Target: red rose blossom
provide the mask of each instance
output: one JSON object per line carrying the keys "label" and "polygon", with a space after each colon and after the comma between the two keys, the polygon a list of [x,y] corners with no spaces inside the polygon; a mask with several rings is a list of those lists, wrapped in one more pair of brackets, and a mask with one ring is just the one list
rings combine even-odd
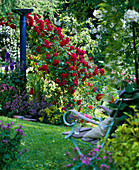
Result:
{"label": "red rose blossom", "polygon": [[102,77],[104,73],[104,69],[99,69],[99,71],[101,75]]}
{"label": "red rose blossom", "polygon": [[53,60],[53,64],[51,65],[56,66],[59,62],[59,60],[57,59],[55,60]]}
{"label": "red rose blossom", "polygon": [[93,74],[93,76],[96,76],[97,74],[98,67],[99,66],[95,67]]}
{"label": "red rose blossom", "polygon": [[42,51],[40,49],[42,48],[39,46],[37,46],[36,51],[38,52]]}
{"label": "red rose blossom", "polygon": [[32,95],[33,95],[33,88],[31,86],[29,94]]}
{"label": "red rose blossom", "polygon": [[97,94],[96,99],[98,101],[100,101],[102,99],[103,95],[104,94]]}
{"label": "red rose blossom", "polygon": [[81,105],[81,101],[82,102],[80,98],[78,101],[77,99],[77,104],[80,105]]}

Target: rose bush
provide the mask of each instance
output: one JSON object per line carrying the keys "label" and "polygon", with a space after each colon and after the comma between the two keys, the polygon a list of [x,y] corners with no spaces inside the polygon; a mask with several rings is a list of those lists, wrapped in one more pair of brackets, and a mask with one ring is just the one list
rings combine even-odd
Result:
{"label": "rose bush", "polygon": [[[104,69],[99,69],[98,73],[98,67],[91,61],[91,57],[88,57],[83,50],[70,45],[69,38],[64,36],[61,32],[61,27],[56,27],[46,19],[42,21],[41,16],[34,14],[27,14],[26,18],[27,32],[27,38],[29,42],[31,57],[30,55],[28,63],[31,63],[30,67],[33,67],[32,74],[38,75],[44,83],[43,87],[39,90],[45,90],[45,95],[50,98],[52,104],[57,105],[58,107],[62,105],[72,106],[73,102],[73,97],[79,86],[80,88],[84,86],[86,81],[94,76],[101,75],[102,77],[104,73]],[[10,16],[7,13],[8,22],[5,18],[0,18],[0,25],[5,26],[9,26],[13,29],[17,29],[17,26],[14,25],[13,15],[11,13]],[[29,94],[33,96],[36,86],[32,81],[29,85],[30,90]],[[93,91],[96,91],[96,87],[94,85]],[[77,106],[80,106],[79,102],[76,102]],[[97,81],[97,78],[94,79]],[[80,98],[77,100],[81,100]]]}
{"label": "rose bush", "polygon": [[[35,73],[42,76],[45,82],[47,82],[47,88],[46,86],[47,95],[51,97],[53,104],[66,105],[64,104],[71,106],[73,95],[78,88],[80,81],[83,86],[85,81],[85,80],[97,75],[97,71],[98,67],[93,64],[92,67],[89,63],[91,63],[90,58],[86,55],[84,51],[74,47],[75,46],[70,46],[68,37],[64,38],[61,32],[61,28],[54,27],[52,23],[49,23],[49,20],[45,19],[44,21],[34,13],[32,17],[31,13],[27,15],[27,31],[28,29],[27,35],[30,40],[31,52],[35,55],[40,59],[35,60],[31,56],[31,63],[38,66],[33,68]],[[100,74],[103,76],[104,72],[104,69],[99,69]],[[79,105],[80,102],[76,103]]]}

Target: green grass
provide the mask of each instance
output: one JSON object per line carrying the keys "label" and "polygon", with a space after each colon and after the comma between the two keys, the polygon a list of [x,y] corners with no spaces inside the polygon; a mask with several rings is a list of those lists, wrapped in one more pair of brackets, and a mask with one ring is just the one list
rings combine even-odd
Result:
{"label": "green grass", "polygon": [[64,155],[66,151],[67,152],[71,152],[74,147],[74,146],[70,140],[64,138],[64,135],[62,135],[62,132],[70,130],[70,128],[69,127],[61,126],[50,125],[37,122],[30,122],[23,120],[16,119],[12,119],[5,117],[0,117],[1,122],[5,124],[10,122],[14,122],[13,128],[17,128],[19,124],[20,125],[22,125],[25,135],[22,141],[22,148],[26,149],[29,151],[25,153],[24,153],[17,162],[13,164],[11,169],[14,170],[29,169],[38,169],[42,170],[53,169],[66,169],[65,165],[69,163],[68,158],[68,157]]}

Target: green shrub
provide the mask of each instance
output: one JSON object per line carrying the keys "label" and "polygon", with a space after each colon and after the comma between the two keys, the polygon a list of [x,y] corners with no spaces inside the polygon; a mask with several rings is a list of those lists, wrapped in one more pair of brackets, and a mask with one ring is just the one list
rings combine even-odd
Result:
{"label": "green shrub", "polygon": [[46,108],[41,111],[41,116],[43,116],[38,119],[42,122],[44,122],[50,124],[55,124],[55,125],[64,123],[63,122],[63,115],[60,111],[56,106],[51,106]]}
{"label": "green shrub", "polygon": [[20,141],[24,135],[23,130],[22,132],[22,127],[23,126],[19,125],[19,128],[16,129],[16,133],[12,134],[13,132],[14,131],[10,128],[12,128],[13,122],[9,123],[5,126],[2,122],[0,125],[0,168],[6,168],[6,169],[10,167],[11,162],[16,161],[19,157],[23,151],[24,150],[20,151]]}
{"label": "green shrub", "polygon": [[[139,149],[139,141],[138,143],[139,137],[139,127],[138,129],[139,121],[139,112],[137,112],[137,117],[135,118],[134,119],[131,115],[129,119],[127,119],[128,124],[124,124],[118,128],[116,134],[116,138],[110,139],[108,139],[108,142],[106,146],[105,147],[106,150],[110,150],[108,151],[111,152],[113,161],[116,163],[117,168],[124,169],[138,169],[139,167],[138,161],[139,159],[139,153],[138,155]],[[111,147],[109,149],[108,147],[110,143]]]}

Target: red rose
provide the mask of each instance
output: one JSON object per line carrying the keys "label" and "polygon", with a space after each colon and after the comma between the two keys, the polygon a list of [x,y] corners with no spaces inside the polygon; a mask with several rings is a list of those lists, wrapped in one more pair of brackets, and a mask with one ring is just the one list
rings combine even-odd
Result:
{"label": "red rose", "polygon": [[77,104],[80,105],[81,105],[81,99],[79,99],[78,101],[77,99]]}
{"label": "red rose", "polygon": [[65,44],[65,39],[62,39],[61,43],[60,41],[60,45],[62,48]]}
{"label": "red rose", "polygon": [[59,83],[59,79],[57,77],[55,80],[56,83]]}
{"label": "red rose", "polygon": [[66,82],[63,78],[62,83],[63,87],[66,83]]}
{"label": "red rose", "polygon": [[42,20],[41,21],[39,25],[40,32],[41,30],[42,32],[44,28],[44,24]]}
{"label": "red rose", "polygon": [[66,73],[65,76],[68,76],[70,74]]}
{"label": "red rose", "polygon": [[57,33],[60,34],[61,32],[61,28],[59,26],[57,29]]}
{"label": "red rose", "polygon": [[69,37],[66,37],[66,41],[65,44],[68,44],[69,42]]}
{"label": "red rose", "polygon": [[72,61],[76,61],[77,59],[77,55],[75,53],[71,53],[70,58],[69,60]]}
{"label": "red rose", "polygon": [[35,26],[33,28],[34,32],[37,32],[38,28],[39,27]]}
{"label": "red rose", "polygon": [[38,52],[42,51],[40,49],[42,48],[39,46],[37,46],[36,51]]}
{"label": "red rose", "polygon": [[58,86],[60,87],[63,86],[62,82],[61,84],[60,82]]}
{"label": "red rose", "polygon": [[33,88],[31,86],[29,94],[32,95],[33,95]]}
{"label": "red rose", "polygon": [[54,100],[54,105],[56,105],[56,100]]}
{"label": "red rose", "polygon": [[75,90],[73,90],[72,89],[71,94],[74,94],[75,92]]}
{"label": "red rose", "polygon": [[43,37],[44,37],[44,33],[39,34]]}
{"label": "red rose", "polygon": [[104,69],[99,69],[99,71],[101,75],[102,77],[104,73]]}
{"label": "red rose", "polygon": [[47,31],[51,31],[52,29],[53,28],[49,25],[47,25]]}
{"label": "red rose", "polygon": [[85,72],[85,68],[83,68],[81,69],[80,70],[81,73]]}
{"label": "red rose", "polygon": [[72,72],[74,73],[71,73],[71,76],[76,76],[76,72]]}
{"label": "red rose", "polygon": [[97,94],[96,99],[98,101],[100,101],[102,99],[103,95],[104,94]]}
{"label": "red rose", "polygon": [[37,34],[40,35],[40,31],[38,30],[37,29]]}
{"label": "red rose", "polygon": [[55,60],[53,60],[53,64],[51,65],[56,66],[59,62],[59,60],[57,59]]}
{"label": "red rose", "polygon": [[89,56],[88,58],[90,62],[91,58],[91,57]]}
{"label": "red rose", "polygon": [[87,107],[91,110],[93,108],[92,105],[90,105]]}
{"label": "red rose", "polygon": [[74,50],[75,49],[74,46],[70,46],[70,50]]}
{"label": "red rose", "polygon": [[69,72],[70,71],[74,70],[74,66],[69,66],[68,70],[69,68]]}
{"label": "red rose", "polygon": [[57,56],[58,55],[56,51],[53,55],[53,56]]}
{"label": "red rose", "polygon": [[45,19],[44,22],[47,22],[45,23],[49,24],[49,20]]}
{"label": "red rose", "polygon": [[109,101],[110,104],[114,102],[114,96],[112,96],[112,98],[110,102]]}
{"label": "red rose", "polygon": [[45,40],[42,41],[46,44],[46,47],[49,48],[49,41]]}
{"label": "red rose", "polygon": [[81,108],[80,106],[78,112],[80,112]]}
{"label": "red rose", "polygon": [[98,67],[99,66],[95,67],[93,74],[93,76],[96,76],[97,74]]}
{"label": "red rose", "polygon": [[15,24],[11,24],[10,26],[12,29],[16,29],[16,25]]}
{"label": "red rose", "polygon": [[48,70],[48,65],[43,65],[37,69],[39,70],[37,71],[42,71],[40,70],[45,71],[47,72]]}
{"label": "red rose", "polygon": [[97,91],[96,90],[96,85],[93,89],[93,92]]}
{"label": "red rose", "polygon": [[89,74],[88,78],[91,78],[92,76],[91,72],[89,72]]}
{"label": "red rose", "polygon": [[63,37],[63,36],[60,32],[59,37],[62,41]]}
{"label": "red rose", "polygon": [[67,89],[72,90],[72,86],[68,86],[70,87]]}
{"label": "red rose", "polygon": [[66,64],[69,65],[69,63],[70,62],[66,61]]}
{"label": "red rose", "polygon": [[61,75],[62,79],[66,78],[65,77],[65,74],[63,72]]}
{"label": "red rose", "polygon": [[46,54],[46,59],[49,59],[50,57],[50,55],[48,54]]}
{"label": "red rose", "polygon": [[84,123],[84,120],[80,120],[80,123]]}
{"label": "red rose", "polygon": [[71,99],[73,100],[74,103],[75,101],[75,99]]}

